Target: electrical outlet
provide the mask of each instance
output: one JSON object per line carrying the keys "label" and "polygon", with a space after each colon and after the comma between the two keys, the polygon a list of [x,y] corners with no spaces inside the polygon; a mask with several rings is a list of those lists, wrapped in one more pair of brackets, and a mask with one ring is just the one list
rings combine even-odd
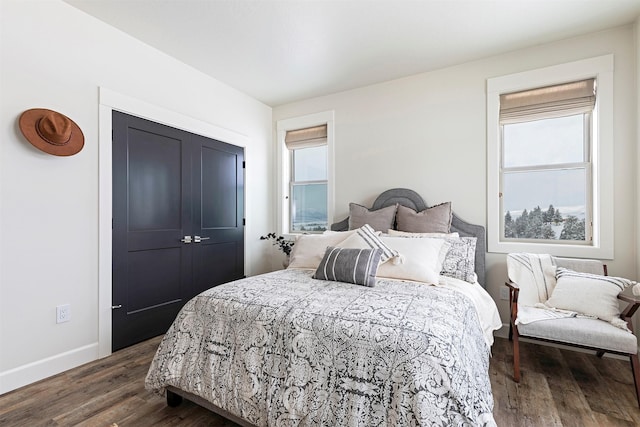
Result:
{"label": "electrical outlet", "polygon": [[56,323],[61,323],[70,321],[71,314],[70,309],[70,304],[63,304],[65,305],[60,305],[56,307]]}
{"label": "electrical outlet", "polygon": [[501,288],[500,289],[500,299],[503,300],[509,300],[509,290],[507,287],[503,287]]}

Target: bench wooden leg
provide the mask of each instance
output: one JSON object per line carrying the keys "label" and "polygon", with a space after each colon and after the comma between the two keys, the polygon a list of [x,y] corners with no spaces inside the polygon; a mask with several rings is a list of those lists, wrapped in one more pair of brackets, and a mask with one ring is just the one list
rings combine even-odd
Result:
{"label": "bench wooden leg", "polygon": [[639,360],[637,354],[631,354],[630,357],[632,372],[634,379],[634,383],[636,394],[637,400],[640,408],[640,365]]}
{"label": "bench wooden leg", "polygon": [[520,371],[519,342],[518,338],[519,338],[517,327],[513,326],[513,337],[512,341],[513,345],[513,354],[514,376],[514,381],[519,383],[520,379]]}

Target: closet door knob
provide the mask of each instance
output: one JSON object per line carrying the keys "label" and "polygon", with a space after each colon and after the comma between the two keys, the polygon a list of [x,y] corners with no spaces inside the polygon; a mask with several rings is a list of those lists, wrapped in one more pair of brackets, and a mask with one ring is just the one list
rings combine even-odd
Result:
{"label": "closet door knob", "polygon": [[210,239],[210,237],[205,237],[197,236],[198,235],[194,236],[194,242],[196,243],[200,243],[201,241]]}
{"label": "closet door knob", "polygon": [[180,241],[184,243],[192,243],[192,237],[190,236],[184,236]]}

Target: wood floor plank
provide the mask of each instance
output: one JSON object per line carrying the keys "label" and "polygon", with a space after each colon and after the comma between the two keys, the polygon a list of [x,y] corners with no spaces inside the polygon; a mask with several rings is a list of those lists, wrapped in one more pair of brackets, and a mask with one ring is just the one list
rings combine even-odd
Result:
{"label": "wood floor plank", "polygon": [[622,420],[618,418],[609,416],[605,414],[598,413],[594,413],[594,416],[597,421],[599,426],[618,427],[636,427],[639,425],[632,421]]}
{"label": "wood floor plank", "polygon": [[134,397],[138,397],[140,385],[136,382],[130,382],[122,386],[114,389],[104,394],[98,395],[85,401],[82,405],[72,408],[68,411],[54,417],[53,420],[60,425],[75,425],[81,423],[83,420],[90,419],[98,414],[111,408],[120,405],[122,401]]}
{"label": "wood floor plank", "polygon": [[[143,400],[137,396],[133,396],[122,400],[116,405],[110,407],[101,412],[78,423],[70,424],[79,427],[108,426],[115,424],[119,426],[121,424],[120,420],[125,417],[130,413],[135,411],[140,405],[144,404]],[[64,426],[69,424],[60,424]]]}
{"label": "wood floor plank", "polygon": [[8,393],[1,396],[2,405],[0,405],[0,417],[11,412],[15,412],[31,408],[42,402],[42,399],[48,397],[48,394],[53,390],[65,387],[69,383],[65,374],[60,374],[41,381],[37,382],[28,386],[30,392],[26,395],[22,393]]}
{"label": "wood floor plank", "polygon": [[[518,402],[518,415],[525,421],[525,425],[540,426],[562,426],[562,422],[554,401],[545,375],[541,373],[537,361],[537,354],[534,348],[529,351],[520,353],[520,360],[522,365],[521,376],[520,382],[517,386]],[[546,408],[541,412],[540,408]]]}
{"label": "wood floor plank", "polygon": [[[617,427],[640,426],[640,410],[637,406],[629,362],[605,357],[600,359],[592,355],[524,342],[520,343],[522,379],[519,385],[513,381],[513,354],[509,340],[496,338],[492,351],[489,374],[494,398],[494,416],[499,427],[537,427],[560,426],[564,427],[607,426]],[[144,381],[150,363],[160,342],[158,337],[120,351],[110,356],[0,396],[0,427],[95,426],[142,427],[191,426],[238,427],[233,423],[187,400],[175,408],[168,407],[164,398],[144,390]]]}
{"label": "wood floor plank", "polygon": [[[579,352],[568,352],[565,357],[570,370],[574,378],[583,392],[588,402],[590,407],[594,413],[603,414],[621,420],[632,422],[633,420],[629,415],[625,413],[618,400],[615,396],[618,394],[616,390],[605,387],[607,382],[598,371],[594,365],[599,359],[593,355]],[[613,360],[607,360],[608,363],[613,363]]]}
{"label": "wood floor plank", "polygon": [[617,401],[619,405],[626,407],[623,412],[629,415],[637,425],[640,425],[640,413],[626,409],[637,407],[638,405],[630,362],[628,359],[617,359],[604,357],[606,358],[596,359],[593,363],[595,367],[607,383],[607,388],[615,390],[615,395],[612,397]]}
{"label": "wood floor plank", "polygon": [[494,412],[499,412],[505,425],[517,425],[517,392],[515,383],[510,378],[509,365],[503,358],[494,356],[491,364],[492,368],[490,372],[490,378],[492,387],[494,402]]}
{"label": "wood floor plank", "polygon": [[569,368],[559,349],[554,347],[546,346],[535,346],[538,367],[545,376],[553,399],[560,415],[562,424],[590,427],[597,427],[601,425],[594,417],[591,411],[584,411],[588,407],[588,403],[578,384],[570,373]]}

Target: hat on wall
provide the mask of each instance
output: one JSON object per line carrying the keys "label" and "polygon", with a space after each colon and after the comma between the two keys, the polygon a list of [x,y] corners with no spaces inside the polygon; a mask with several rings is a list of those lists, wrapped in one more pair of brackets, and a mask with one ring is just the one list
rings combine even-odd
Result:
{"label": "hat on wall", "polygon": [[84,137],[82,132],[78,125],[65,115],[48,109],[30,109],[23,112],[19,119],[19,126],[21,131],[27,140],[35,147],[47,153],[59,156],[70,156],[79,152],[84,147]]}

